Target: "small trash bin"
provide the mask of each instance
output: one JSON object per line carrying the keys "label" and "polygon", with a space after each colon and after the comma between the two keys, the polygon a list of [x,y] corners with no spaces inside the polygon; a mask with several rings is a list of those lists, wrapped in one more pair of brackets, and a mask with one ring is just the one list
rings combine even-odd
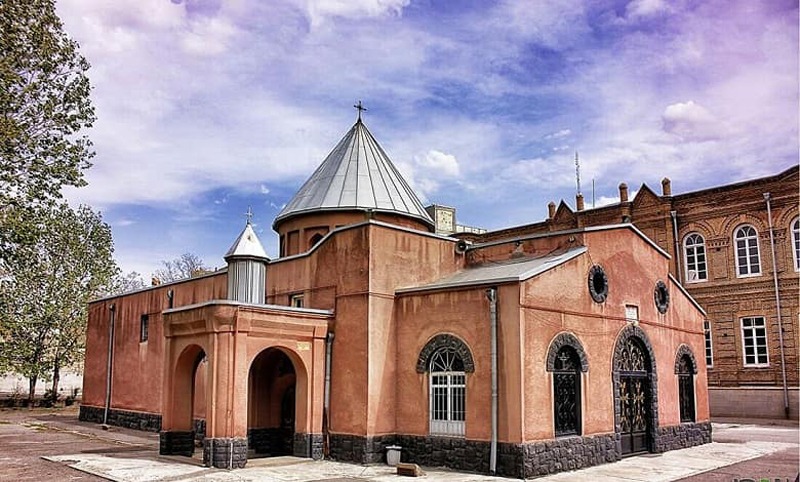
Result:
{"label": "small trash bin", "polygon": [[387,465],[392,466],[397,466],[401,459],[401,454],[402,446],[391,445],[386,447],[386,455]]}

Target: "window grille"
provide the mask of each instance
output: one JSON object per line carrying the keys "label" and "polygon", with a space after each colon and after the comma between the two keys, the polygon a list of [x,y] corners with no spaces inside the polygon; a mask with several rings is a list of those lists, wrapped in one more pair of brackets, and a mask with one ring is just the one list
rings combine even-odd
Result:
{"label": "window grille", "polygon": [[430,364],[430,433],[436,435],[463,436],[465,432],[464,427],[465,418],[466,380],[463,361],[453,349],[443,348],[438,351],[432,356]]}
{"label": "window grille", "polygon": [[766,328],[765,317],[748,317],[741,320],[744,366],[750,366],[759,367],[768,366],[768,354]]}
{"label": "window grille", "polygon": [[575,350],[571,347],[566,346],[561,348],[556,356],[553,374],[554,390],[554,409],[555,431],[556,436],[579,435],[581,431],[581,399],[580,360]]}
{"label": "window grille", "polygon": [[761,274],[760,263],[760,258],[757,231],[752,226],[746,225],[737,229],[735,233],[736,264],[738,277],[755,276]]}
{"label": "window grille", "polygon": [[689,356],[684,354],[679,361],[678,375],[679,389],[679,395],[680,417],[681,422],[695,422],[694,379],[693,375],[694,369],[692,362]]}
{"label": "window grille", "polygon": [[149,315],[143,314],[140,319],[140,342],[145,342],[148,340],[149,332]]}
{"label": "window grille", "polygon": [[686,272],[686,278],[687,282],[699,282],[706,281],[708,276],[707,271],[706,252],[704,239],[700,234],[692,233],[685,238],[684,245],[684,252]]}

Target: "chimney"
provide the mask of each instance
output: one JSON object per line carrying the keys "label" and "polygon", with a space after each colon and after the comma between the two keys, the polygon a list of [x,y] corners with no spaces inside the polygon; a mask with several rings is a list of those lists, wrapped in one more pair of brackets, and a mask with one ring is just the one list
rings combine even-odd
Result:
{"label": "chimney", "polygon": [[584,209],[584,198],[582,194],[578,193],[576,196],[576,205],[577,211],[583,211]]}
{"label": "chimney", "polygon": [[620,202],[628,202],[628,186],[624,182],[619,185],[619,188]]}
{"label": "chimney", "polygon": [[157,286],[161,285],[161,280],[157,277],[153,276],[151,279],[151,286]]}
{"label": "chimney", "polygon": [[548,203],[548,219],[551,220],[553,219],[556,213],[556,204],[552,201]]}
{"label": "chimney", "polygon": [[662,186],[662,195],[665,196],[671,196],[671,182],[669,178],[665,177],[666,178],[663,178],[661,182]]}

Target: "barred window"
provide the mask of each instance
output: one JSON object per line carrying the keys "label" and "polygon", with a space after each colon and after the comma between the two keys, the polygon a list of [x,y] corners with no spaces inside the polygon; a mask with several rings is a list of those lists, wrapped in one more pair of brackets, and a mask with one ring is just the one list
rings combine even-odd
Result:
{"label": "barred window", "polygon": [[432,355],[430,365],[430,433],[438,435],[463,436],[465,432],[464,428],[466,392],[466,378],[463,361],[457,353],[451,348],[443,348]]}
{"label": "barred window", "polygon": [[149,315],[143,314],[140,319],[140,342],[145,342],[148,340],[149,332]]}
{"label": "barred window", "polygon": [[679,391],[680,418],[681,422],[695,422],[694,382],[694,378],[693,374],[694,370],[693,364],[689,355],[684,354],[679,361],[678,375]]}
{"label": "barred window", "polygon": [[747,317],[741,319],[744,366],[763,367],[768,365],[768,354],[766,328],[765,317]]}
{"label": "barred window", "polygon": [[569,346],[563,346],[556,356],[553,373],[554,391],[554,409],[555,431],[556,436],[577,435],[581,434],[581,394],[580,359],[575,349]]}
{"label": "barred window", "polygon": [[684,249],[686,276],[685,278],[687,282],[700,282],[708,280],[705,243],[704,239],[699,233],[691,233],[684,239]]}
{"label": "barred window", "polygon": [[707,369],[713,367],[713,352],[712,339],[710,323],[707,319],[704,323],[705,352]]}
{"label": "barred window", "polygon": [[737,277],[755,276],[761,274],[760,263],[760,258],[757,232],[753,226],[745,225],[737,229],[734,236],[736,253],[736,259]]}

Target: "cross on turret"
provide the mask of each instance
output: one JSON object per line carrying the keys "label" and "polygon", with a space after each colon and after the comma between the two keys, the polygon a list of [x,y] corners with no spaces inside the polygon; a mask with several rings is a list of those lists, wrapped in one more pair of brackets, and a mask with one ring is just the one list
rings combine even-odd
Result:
{"label": "cross on turret", "polygon": [[246,220],[246,221],[248,225],[251,224],[252,216],[253,218],[253,213],[250,206],[249,205],[246,214],[245,212]]}
{"label": "cross on turret", "polygon": [[360,122],[362,111],[367,111],[367,108],[363,107],[362,102],[360,99],[353,107],[357,109],[358,111],[358,119]]}

